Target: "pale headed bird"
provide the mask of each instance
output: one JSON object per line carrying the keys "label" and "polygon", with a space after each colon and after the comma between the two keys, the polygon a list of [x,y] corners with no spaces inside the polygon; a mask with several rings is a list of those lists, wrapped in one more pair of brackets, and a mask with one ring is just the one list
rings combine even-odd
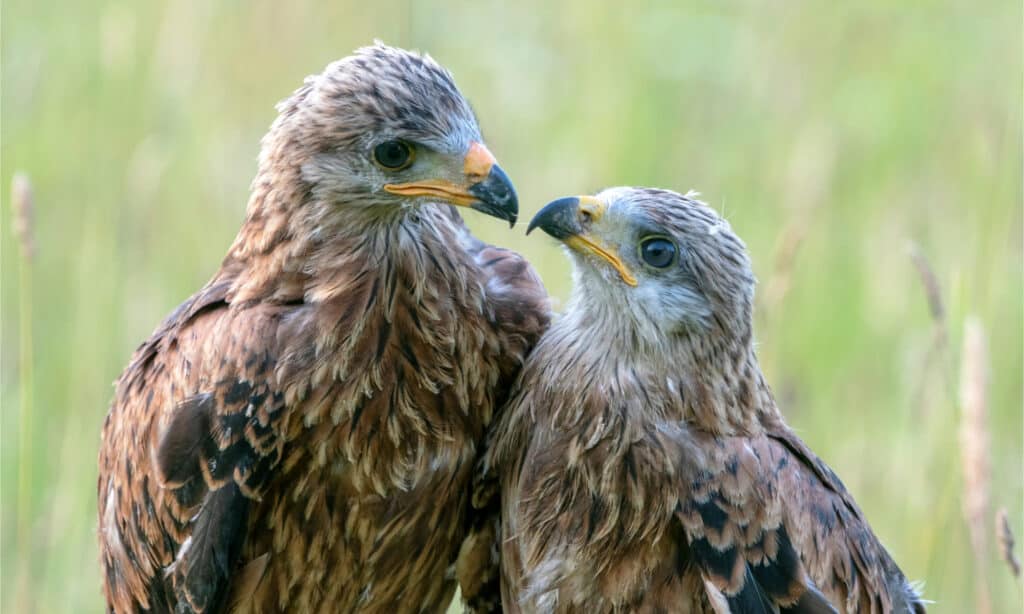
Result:
{"label": "pale headed bird", "polygon": [[111,612],[445,612],[459,579],[468,602],[488,606],[488,562],[467,539],[479,525],[468,491],[484,435],[523,359],[548,322],[547,295],[532,268],[515,253],[484,244],[471,236],[455,208],[464,206],[514,223],[518,205],[514,188],[484,144],[476,118],[448,72],[428,57],[378,44],[327,66],[278,107],[280,114],[265,137],[244,223],[217,274],[175,311],[138,350],[116,384],[115,398],[104,426],[99,461],[99,535],[105,595]]}
{"label": "pale headed bird", "polygon": [[[925,608],[836,475],[786,425],[758,365],[753,342],[752,317],[755,281],[745,246],[718,214],[693,198],[662,190],[614,187],[595,196],[569,197],[548,204],[529,224],[564,242],[574,265],[574,290],[565,314],[551,326],[528,359],[498,426],[483,469],[497,481],[501,504],[502,603],[510,612],[650,612],[715,613],[809,612],[922,613]],[[485,502],[488,489],[481,487],[476,497]]]}

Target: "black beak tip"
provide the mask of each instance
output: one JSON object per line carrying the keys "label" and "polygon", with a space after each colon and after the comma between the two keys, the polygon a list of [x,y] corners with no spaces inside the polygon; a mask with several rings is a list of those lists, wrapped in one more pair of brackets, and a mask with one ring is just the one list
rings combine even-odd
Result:
{"label": "black beak tip", "polygon": [[479,201],[471,207],[477,210],[489,215],[508,221],[513,227],[518,217],[518,198],[513,185],[506,173],[499,166],[494,165],[485,179],[474,185],[469,190]]}
{"label": "black beak tip", "polygon": [[535,228],[539,227],[548,234],[557,239],[564,239],[580,231],[577,215],[577,211],[579,204],[579,198],[574,196],[560,198],[549,203],[538,212],[531,221],[527,229],[527,235]]}

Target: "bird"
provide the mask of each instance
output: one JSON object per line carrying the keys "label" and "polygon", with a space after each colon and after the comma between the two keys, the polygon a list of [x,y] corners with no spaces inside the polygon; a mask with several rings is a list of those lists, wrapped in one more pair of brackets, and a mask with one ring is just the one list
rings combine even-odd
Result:
{"label": "bird", "polygon": [[478,468],[474,496],[480,505],[499,501],[502,602],[508,612],[665,612],[735,614],[795,612],[924,613],[924,603],[872,531],[862,512],[835,473],[787,426],[756,359],[752,320],[755,280],[744,243],[714,210],[690,195],[653,188],[616,187],[591,196],[562,197],[543,208],[529,224],[562,242],[573,263],[573,290],[564,313],[553,322],[529,356],[493,431],[489,448]]}
{"label": "bird", "polygon": [[104,592],[110,612],[445,612],[459,581],[468,602],[487,585],[486,552],[475,552],[471,482],[483,439],[525,357],[550,319],[547,293],[533,268],[515,252],[484,243],[472,236],[457,210],[465,207],[514,224],[519,204],[513,185],[483,141],[476,117],[448,71],[427,55],[375,43],[329,65],[277,106],[278,115],[264,138],[244,220],[219,269],[205,285],[170,314],[136,351],[118,381],[102,433],[98,464],[98,533]]}

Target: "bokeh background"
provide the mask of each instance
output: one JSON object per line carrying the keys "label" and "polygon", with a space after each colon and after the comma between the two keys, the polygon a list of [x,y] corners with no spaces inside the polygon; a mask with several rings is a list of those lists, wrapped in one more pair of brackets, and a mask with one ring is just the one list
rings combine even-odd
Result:
{"label": "bokeh background", "polygon": [[[993,515],[1004,506],[1016,535],[1024,538],[1022,510],[1022,292],[1021,6],[1018,1],[822,2],[689,1],[598,4],[590,0],[417,2],[3,0],[2,12],[2,453],[2,598],[4,612],[101,612],[95,532],[96,449],[114,378],[158,321],[213,274],[242,220],[261,136],[274,117],[273,105],[329,62],[375,39],[428,51],[451,70],[478,112],[489,144],[518,186],[524,221],[550,199],[618,183],[699,190],[748,242],[760,281],[757,329],[760,357],[791,424],[843,478],[908,576],[922,580],[937,612],[984,612],[1021,612],[1021,586],[1000,556]],[[526,253],[558,300],[569,294],[568,264],[553,241],[471,214],[468,221],[483,238]],[[34,197],[33,256],[26,260],[13,231],[9,187],[17,170],[28,175]],[[967,421],[961,420],[964,389],[986,392]],[[976,344],[977,351],[963,352],[965,322],[973,318]],[[980,450],[965,468],[964,450]]]}

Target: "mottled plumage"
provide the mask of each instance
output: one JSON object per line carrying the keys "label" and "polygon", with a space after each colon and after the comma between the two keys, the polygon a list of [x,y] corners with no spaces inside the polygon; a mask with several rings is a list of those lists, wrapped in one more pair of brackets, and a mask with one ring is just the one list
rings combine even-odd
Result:
{"label": "mottled plumage", "polygon": [[[519,255],[474,240],[450,202],[514,221],[517,203],[510,184],[482,143],[474,116],[448,72],[428,58],[377,44],[329,66],[279,106],[280,115],[265,138],[245,222],[222,265],[208,284],[170,315],[136,353],[120,379],[104,430],[99,462],[99,530],[105,591],[111,612],[444,612],[455,590],[455,565],[464,541],[480,523],[469,504],[469,483],[485,431],[523,359],[548,322],[546,296],[537,275]],[[462,579],[479,590],[492,570],[460,561]],[[463,556],[475,555],[472,542]]]}
{"label": "mottled plumage", "polygon": [[575,290],[566,314],[552,325],[528,359],[509,404],[499,420],[476,497],[482,506],[493,488],[500,491],[502,588],[505,609],[515,612],[732,612],[924,612],[923,606],[836,475],[786,426],[759,368],[754,350],[751,320],[755,281],[744,245],[714,211],[691,198],[660,190],[615,188],[593,197],[564,198],[546,207],[531,223],[566,243],[574,261]]}

